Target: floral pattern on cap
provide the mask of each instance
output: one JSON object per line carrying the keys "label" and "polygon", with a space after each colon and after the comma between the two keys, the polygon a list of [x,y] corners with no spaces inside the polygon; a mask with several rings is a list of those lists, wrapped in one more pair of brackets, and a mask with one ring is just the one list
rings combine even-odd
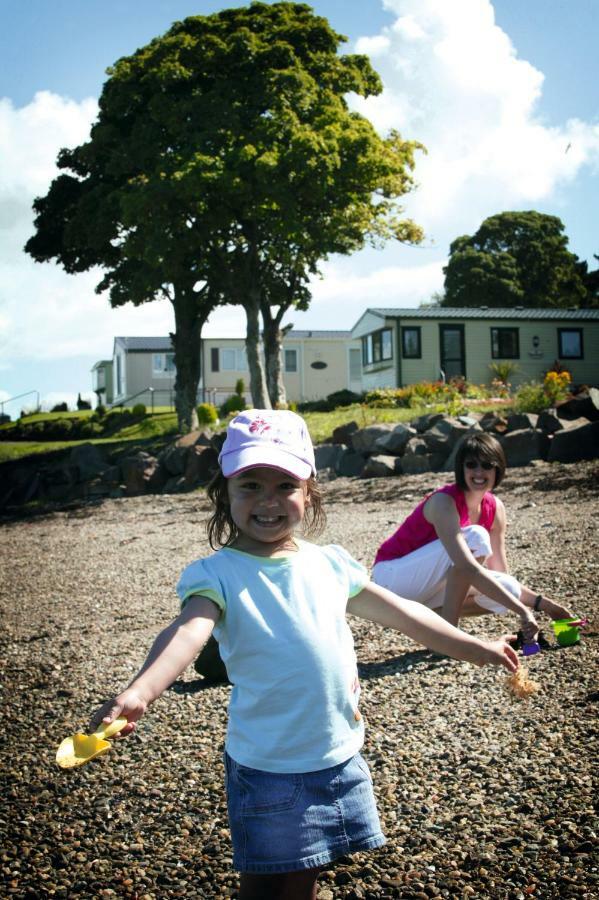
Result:
{"label": "floral pattern on cap", "polygon": [[224,476],[228,478],[248,469],[262,466],[276,468],[302,480],[308,479],[311,474],[316,474],[314,451],[308,430],[303,419],[294,412],[287,410],[259,410],[254,409],[241,412],[228,425],[226,438],[219,456],[219,460]]}

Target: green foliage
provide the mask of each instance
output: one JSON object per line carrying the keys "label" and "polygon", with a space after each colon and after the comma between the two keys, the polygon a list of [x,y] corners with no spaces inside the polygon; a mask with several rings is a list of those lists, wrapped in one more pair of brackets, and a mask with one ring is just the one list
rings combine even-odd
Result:
{"label": "green foliage", "polygon": [[564,225],[559,218],[534,211],[521,212],[505,212],[486,218],[475,234],[458,237],[451,245],[449,261],[445,269],[445,295],[440,305],[450,307],[468,307],[485,305],[491,307],[512,307],[519,305],[530,307],[576,307],[590,305],[590,291],[585,282],[586,265],[567,249],[568,239],[564,233]]}
{"label": "green foliage", "polygon": [[228,397],[219,408],[219,414],[221,418],[225,418],[234,412],[237,412],[245,409],[246,407],[245,399],[241,396],[235,393]]}
{"label": "green foliage", "polygon": [[52,407],[51,412],[56,413],[64,412],[68,412],[68,405],[66,402],[62,402],[56,404]]}
{"label": "green foliage", "polygon": [[537,381],[531,381],[520,385],[517,390],[514,397],[514,409],[518,412],[540,413],[551,406],[551,401],[544,389],[543,384]]}
{"label": "green foliage", "polygon": [[507,386],[509,385],[510,378],[517,372],[519,368],[518,364],[510,361],[500,361],[489,364],[489,368],[495,379]]}
{"label": "green foliage", "polygon": [[210,426],[215,425],[218,421],[218,415],[216,407],[210,403],[200,403],[197,407],[198,422],[200,426]]}
{"label": "green foliage", "polygon": [[146,416],[147,412],[146,405],[142,403],[138,403],[133,406],[131,411],[133,418],[140,419]]}
{"label": "green foliage", "polygon": [[542,383],[535,381],[521,385],[516,393],[514,400],[515,409],[520,412],[529,412],[538,413],[566,399],[568,395],[571,382],[571,374],[560,365],[558,371],[551,369],[546,373]]}
{"label": "green foliage", "polygon": [[[271,307],[306,306],[311,298],[307,282],[330,253],[352,253],[368,242],[379,244],[385,240],[420,241],[422,229],[402,216],[401,199],[413,186],[412,171],[418,146],[394,133],[383,139],[367,119],[349,109],[346,98],[351,92],[365,97],[382,92],[381,82],[365,55],[341,55],[336,51],[344,39],[306,5],[286,2],[255,3],[206,16],[191,16],[112,67],[101,94],[99,117],[86,144],[59,153],[59,173],[45,196],[35,200],[36,232],[25,248],[38,261],[56,260],[71,274],[99,266],[105,273],[96,290],[108,292],[112,305],[141,304],[167,295],[174,306],[177,331],[173,338],[177,376],[177,409],[188,420],[195,406],[201,328],[209,313],[221,302],[243,305],[249,318],[270,320]],[[257,401],[259,354],[249,353],[252,393]],[[257,348],[258,332],[254,321],[251,339]],[[206,286],[196,293],[192,287],[202,280]]]}
{"label": "green foliage", "polygon": [[365,397],[365,405],[376,408],[395,408],[399,407],[415,409],[420,407],[429,408],[433,407],[454,412],[464,408],[463,396],[467,393],[465,381],[461,380],[455,383],[433,382],[425,381],[395,389],[377,389],[367,393]]}
{"label": "green foliage", "polygon": [[343,389],[332,393],[323,399],[314,401],[308,401],[297,404],[297,408],[301,413],[310,411],[329,412],[339,408],[343,408],[362,401],[362,396],[348,390]]}
{"label": "green foliage", "polygon": [[82,399],[81,395],[79,392],[77,399],[76,405],[78,410],[91,410],[91,404],[89,401]]}
{"label": "green foliage", "polygon": [[235,393],[240,397],[244,395],[245,389],[245,384],[243,378],[239,378],[236,382],[235,387]]}

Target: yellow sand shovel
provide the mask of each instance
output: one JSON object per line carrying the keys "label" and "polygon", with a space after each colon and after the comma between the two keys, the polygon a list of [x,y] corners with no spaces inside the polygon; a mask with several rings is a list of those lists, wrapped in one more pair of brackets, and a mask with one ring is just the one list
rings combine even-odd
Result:
{"label": "yellow sand shovel", "polygon": [[56,761],[59,766],[66,768],[83,765],[95,757],[107,752],[111,745],[108,739],[123,729],[127,723],[127,718],[121,717],[106,725],[101,724],[92,735],[78,733],[63,740],[57,750]]}

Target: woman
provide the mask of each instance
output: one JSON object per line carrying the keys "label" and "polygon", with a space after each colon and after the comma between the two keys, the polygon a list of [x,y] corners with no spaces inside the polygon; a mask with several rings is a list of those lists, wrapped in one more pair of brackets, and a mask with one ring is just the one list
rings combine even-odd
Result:
{"label": "woman", "polygon": [[405,520],[395,533],[379,547],[372,573],[372,581],[403,596],[420,602],[437,612],[452,624],[457,625],[460,617],[512,611],[519,614],[524,641],[535,640],[539,630],[532,611],[547,613],[552,619],[571,616],[568,609],[520,584],[508,572],[505,544],[506,518],[504,504],[491,492],[500,484],[506,469],[505,455],[499,442],[487,433],[476,433],[466,437],[459,446],[455,462],[455,484],[449,484],[427,496]]}

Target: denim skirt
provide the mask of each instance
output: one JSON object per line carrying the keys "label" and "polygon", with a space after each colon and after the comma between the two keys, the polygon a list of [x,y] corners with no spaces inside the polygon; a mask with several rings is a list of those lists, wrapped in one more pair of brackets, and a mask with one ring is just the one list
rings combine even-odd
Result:
{"label": "denim skirt", "polygon": [[278,873],[320,867],[343,855],[382,846],[386,841],[381,829],[367,764],[359,754],[333,767],[309,773],[271,773],[240,765],[225,752],[227,800],[233,847],[233,865],[238,871],[252,873]]}

